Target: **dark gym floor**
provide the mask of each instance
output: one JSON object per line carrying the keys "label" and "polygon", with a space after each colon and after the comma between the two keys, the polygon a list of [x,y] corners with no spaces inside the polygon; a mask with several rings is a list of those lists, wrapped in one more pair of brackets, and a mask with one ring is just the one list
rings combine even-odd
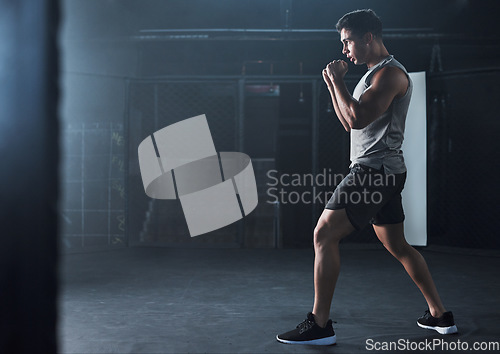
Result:
{"label": "dark gym floor", "polygon": [[[405,343],[407,349],[442,339],[451,346],[460,344],[462,354],[466,342],[470,349],[475,342],[500,342],[500,254],[493,252],[453,249],[422,249],[446,308],[454,312],[459,334],[444,337],[433,331],[421,329],[414,323],[427,307],[424,299],[399,262],[383,249],[376,246],[344,244],[341,249],[342,267],[332,306],[332,314],[338,344],[328,347],[289,345],[276,342],[275,335],[293,328],[304,319],[313,302],[313,249],[187,249],[165,248],[129,248],[91,253],[67,254],[62,257],[59,334],[60,352],[65,353],[346,353],[367,353],[367,343],[381,345],[385,342]],[[439,343],[432,353],[443,352]]]}

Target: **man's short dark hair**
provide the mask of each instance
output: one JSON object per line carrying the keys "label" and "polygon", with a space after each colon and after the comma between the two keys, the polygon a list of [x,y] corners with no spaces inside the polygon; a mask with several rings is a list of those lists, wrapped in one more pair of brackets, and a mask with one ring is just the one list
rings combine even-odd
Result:
{"label": "man's short dark hair", "polygon": [[369,32],[373,34],[375,37],[382,38],[382,23],[380,19],[373,10],[369,9],[363,9],[350,12],[346,14],[336,23],[336,28],[339,33],[343,29],[350,30],[354,34],[360,37]]}

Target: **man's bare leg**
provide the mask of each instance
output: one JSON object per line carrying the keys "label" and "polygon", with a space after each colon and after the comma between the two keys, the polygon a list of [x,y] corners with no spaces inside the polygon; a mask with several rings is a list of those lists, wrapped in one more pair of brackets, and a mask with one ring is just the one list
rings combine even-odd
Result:
{"label": "man's bare leg", "polygon": [[425,260],[421,254],[406,242],[404,235],[404,227],[402,222],[401,224],[373,225],[376,234],[385,247],[394,257],[400,261],[409,275],[421,291],[427,303],[432,316],[438,318],[446,311],[442,303],[439,295],[428,268]]}
{"label": "man's bare leg", "polygon": [[315,251],[314,274],[315,299],[312,313],[313,313],[317,324],[322,327],[325,326],[329,318],[332,299],[340,268],[340,261],[338,245],[340,240],[355,230],[348,218],[345,209],[335,210],[325,209],[320,217],[314,232],[314,247]]}

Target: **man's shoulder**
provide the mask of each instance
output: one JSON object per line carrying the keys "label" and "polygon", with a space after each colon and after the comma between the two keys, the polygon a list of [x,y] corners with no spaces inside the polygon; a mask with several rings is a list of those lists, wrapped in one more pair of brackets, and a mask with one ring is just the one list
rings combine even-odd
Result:
{"label": "man's shoulder", "polygon": [[406,90],[408,86],[409,81],[407,73],[400,67],[391,65],[386,66],[382,67],[374,73],[371,79],[371,84],[380,86],[385,87],[390,87],[399,88],[396,90],[403,94]]}
{"label": "man's shoulder", "polygon": [[389,79],[392,78],[396,78],[400,77],[403,78],[407,78],[407,72],[402,68],[398,66],[394,65],[387,65],[380,68],[375,72],[373,73],[373,77],[376,77],[381,78],[381,77]]}

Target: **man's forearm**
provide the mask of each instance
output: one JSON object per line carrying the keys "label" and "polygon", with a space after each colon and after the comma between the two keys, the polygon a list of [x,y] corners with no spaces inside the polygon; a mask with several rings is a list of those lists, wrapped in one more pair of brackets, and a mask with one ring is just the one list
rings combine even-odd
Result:
{"label": "man's forearm", "polygon": [[352,97],[347,88],[343,79],[341,78],[333,80],[333,85],[334,95],[336,99],[339,110],[344,120],[349,127],[349,129],[355,129],[356,123],[355,117],[356,116],[354,111],[358,102]]}
{"label": "man's forearm", "polygon": [[333,85],[328,87],[328,89],[330,93],[333,106],[336,114],[339,120],[344,127],[347,132],[350,132],[351,129],[349,125],[343,116],[343,115],[339,107],[335,94]]}

